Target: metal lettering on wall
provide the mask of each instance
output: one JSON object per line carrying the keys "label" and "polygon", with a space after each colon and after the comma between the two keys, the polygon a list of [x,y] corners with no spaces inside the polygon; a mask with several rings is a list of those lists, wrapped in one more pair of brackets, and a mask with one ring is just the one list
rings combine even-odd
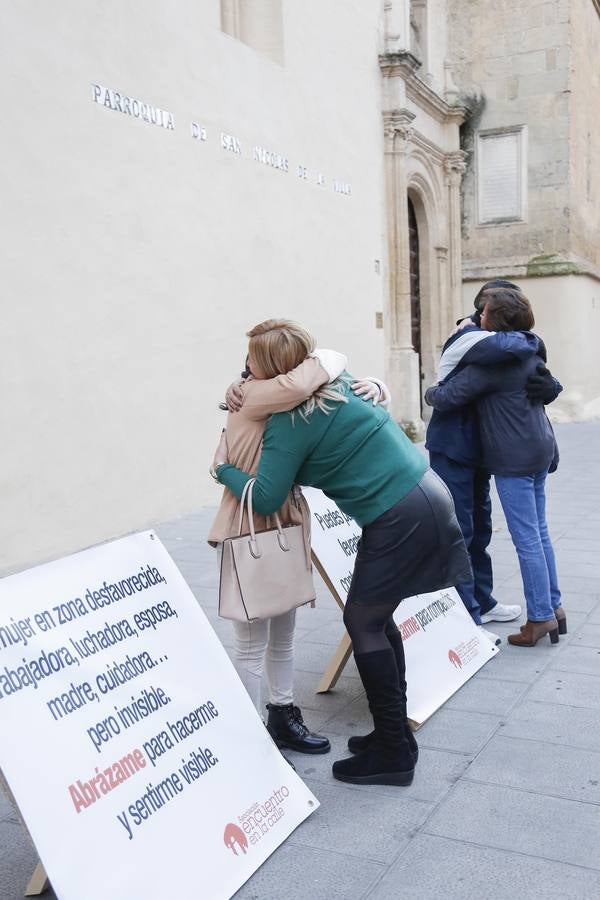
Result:
{"label": "metal lettering on wall", "polygon": [[174,131],[174,117],[171,113],[137,99],[97,84],[93,82],[93,98],[94,102],[116,111],[141,119],[150,124],[156,125]]}
{"label": "metal lettering on wall", "polygon": [[[105,87],[97,83],[92,83],[92,100],[97,104],[169,130],[175,130],[175,121],[172,113],[113,89]],[[327,178],[320,169],[312,171],[307,167],[301,164],[292,165],[287,155],[256,144],[252,151],[252,159],[259,165],[274,169],[286,175],[293,170],[299,180],[313,183],[321,187],[328,187],[337,195],[348,197],[352,194],[351,184],[336,178]],[[221,130],[218,139],[222,150],[229,155],[244,158],[242,144],[238,137]],[[202,144],[208,143],[208,132],[207,127],[195,120],[190,120],[190,131],[192,139]]]}

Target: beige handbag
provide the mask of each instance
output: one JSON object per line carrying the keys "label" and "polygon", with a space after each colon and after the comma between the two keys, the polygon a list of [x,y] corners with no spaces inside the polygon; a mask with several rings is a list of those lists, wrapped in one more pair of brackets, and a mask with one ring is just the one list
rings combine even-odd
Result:
{"label": "beige handbag", "polygon": [[[219,615],[224,618],[245,622],[277,616],[316,599],[310,561],[306,551],[302,525],[291,525],[282,527],[278,514],[273,515],[276,528],[255,532],[252,503],[252,492],[255,479],[250,479],[245,485],[240,504],[238,536],[225,539],[222,545],[219,594]],[[241,535],[244,510],[246,504],[250,534]]]}

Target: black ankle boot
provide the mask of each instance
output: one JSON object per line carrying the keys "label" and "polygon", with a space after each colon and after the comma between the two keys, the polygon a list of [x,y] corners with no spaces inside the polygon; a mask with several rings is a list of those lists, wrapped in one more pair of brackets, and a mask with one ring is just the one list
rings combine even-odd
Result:
{"label": "black ankle boot", "polygon": [[330,742],[326,737],[310,732],[303,720],[301,710],[292,704],[284,705],[267,704],[268,715],[267,728],[273,739],[279,748],[288,748],[302,753],[315,754],[323,754],[330,751]]}
{"label": "black ankle boot", "polygon": [[354,655],[367,696],[375,727],[376,738],[366,750],[356,756],[333,763],[333,776],[340,781],[361,784],[381,784],[406,786],[412,782],[414,774],[414,763],[407,736],[406,711],[403,695],[398,682],[398,671],[394,654],[390,649]]}
{"label": "black ankle boot", "polygon": [[[368,734],[363,736],[354,736],[349,738],[348,743],[348,750],[354,754],[360,753],[366,750],[372,745],[375,740],[375,732],[374,730]],[[408,742],[414,765],[418,762],[419,748],[415,736],[407,725],[406,734]]]}
{"label": "black ankle boot", "polygon": [[414,775],[414,767],[412,760],[408,763],[402,760],[401,755],[394,750],[376,741],[367,750],[346,759],[334,762],[332,769],[333,775],[337,780],[357,784],[369,784],[403,786],[408,786],[412,783]]}

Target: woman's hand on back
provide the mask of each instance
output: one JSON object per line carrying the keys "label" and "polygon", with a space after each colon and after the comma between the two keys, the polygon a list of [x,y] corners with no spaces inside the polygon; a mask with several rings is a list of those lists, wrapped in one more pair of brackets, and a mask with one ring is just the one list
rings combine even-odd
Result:
{"label": "woman's hand on back", "polygon": [[243,404],[244,396],[242,389],[242,385],[245,383],[244,380],[236,380],[228,387],[225,396],[225,403],[229,412],[236,412],[240,410]]}
{"label": "woman's hand on back", "polygon": [[351,388],[354,393],[365,401],[371,400],[374,406],[377,405],[381,397],[381,390],[379,385],[367,379],[352,381]]}
{"label": "woman's hand on back", "polygon": [[372,401],[373,406],[377,406],[380,403],[385,406],[389,405],[390,398],[389,391],[383,382],[370,378],[363,378],[355,381],[351,383],[351,388],[354,393],[365,401]]}

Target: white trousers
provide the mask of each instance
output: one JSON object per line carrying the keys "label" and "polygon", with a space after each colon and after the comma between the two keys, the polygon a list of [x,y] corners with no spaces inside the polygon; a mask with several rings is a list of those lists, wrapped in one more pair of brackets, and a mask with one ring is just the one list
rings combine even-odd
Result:
{"label": "white trousers", "polygon": [[[268,619],[255,621],[251,623],[232,621],[234,632],[234,666],[255,707],[261,716],[264,714],[262,703],[262,678],[265,671],[268,688],[269,702],[278,705],[287,705],[293,702],[294,640],[296,608],[287,613]],[[220,570],[222,548],[220,544],[216,547]]]}
{"label": "white trousers", "polygon": [[251,623],[233,622],[235,642],[234,653],[234,663],[236,670],[259,714],[263,714],[261,693],[263,670],[266,675],[270,703],[278,705],[286,705],[293,702],[294,636],[296,609],[269,619],[256,621]]}

